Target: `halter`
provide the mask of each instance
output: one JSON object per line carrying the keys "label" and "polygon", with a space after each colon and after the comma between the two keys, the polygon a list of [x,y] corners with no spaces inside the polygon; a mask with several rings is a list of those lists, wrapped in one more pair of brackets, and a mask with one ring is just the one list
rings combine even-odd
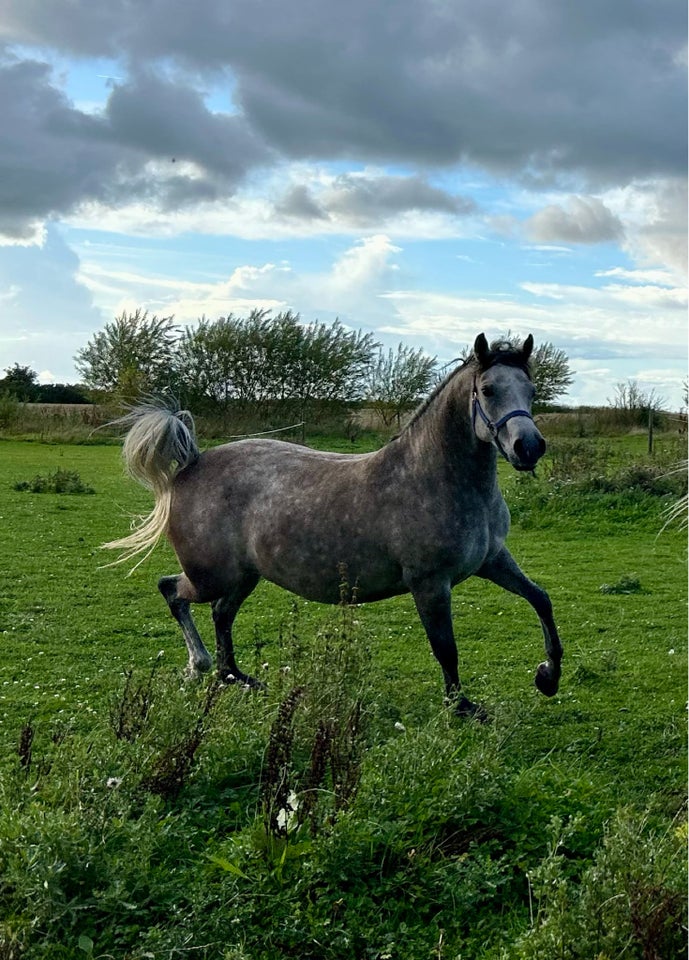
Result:
{"label": "halter", "polygon": [[489,418],[481,406],[476,385],[475,379],[472,394],[472,425],[475,434],[476,430],[476,418],[478,413],[488,430],[496,446],[505,459],[509,459],[501,443],[498,435],[501,428],[511,419],[517,417],[525,417],[533,422],[533,417],[528,411],[521,409],[514,410],[506,414],[494,422]]}

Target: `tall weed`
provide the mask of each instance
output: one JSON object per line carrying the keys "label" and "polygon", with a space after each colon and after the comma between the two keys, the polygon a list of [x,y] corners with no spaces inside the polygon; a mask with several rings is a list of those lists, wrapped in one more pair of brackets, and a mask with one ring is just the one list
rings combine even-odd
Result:
{"label": "tall weed", "polygon": [[687,913],[686,820],[676,821],[669,827],[653,826],[650,814],[621,809],[607,828],[601,845],[579,879],[573,873],[568,844],[578,822],[552,819],[548,828],[549,846],[547,855],[529,874],[531,913],[529,930],[510,948],[501,953],[502,960],[597,960],[623,956],[640,960],[664,960],[686,954]]}

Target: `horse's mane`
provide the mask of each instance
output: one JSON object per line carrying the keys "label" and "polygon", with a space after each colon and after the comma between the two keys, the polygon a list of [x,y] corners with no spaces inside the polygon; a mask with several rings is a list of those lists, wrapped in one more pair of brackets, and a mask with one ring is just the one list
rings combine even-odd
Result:
{"label": "horse's mane", "polygon": [[433,404],[436,399],[455,378],[465,371],[468,367],[473,366],[484,371],[497,364],[522,368],[530,376],[530,366],[527,360],[526,364],[522,350],[516,347],[508,340],[499,340],[491,343],[489,351],[480,362],[473,351],[465,358],[461,358],[457,361],[458,365],[451,370],[435,387],[432,391],[416,408],[405,425],[397,436],[402,435],[420,419]]}

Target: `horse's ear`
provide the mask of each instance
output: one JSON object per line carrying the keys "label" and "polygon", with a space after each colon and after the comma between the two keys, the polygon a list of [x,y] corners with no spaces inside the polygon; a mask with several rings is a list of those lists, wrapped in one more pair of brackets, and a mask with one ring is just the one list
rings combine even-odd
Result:
{"label": "horse's ear", "polygon": [[531,355],[533,350],[534,342],[533,335],[529,333],[529,335],[524,342],[522,347],[522,351],[524,363],[527,363]]}
{"label": "horse's ear", "polygon": [[477,337],[474,344],[474,354],[478,360],[481,366],[485,366],[489,351],[488,343],[484,333],[480,333]]}

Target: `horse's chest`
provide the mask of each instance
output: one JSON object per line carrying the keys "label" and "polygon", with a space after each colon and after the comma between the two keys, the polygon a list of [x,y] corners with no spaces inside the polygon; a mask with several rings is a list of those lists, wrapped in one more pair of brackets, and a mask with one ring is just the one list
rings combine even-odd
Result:
{"label": "horse's chest", "polygon": [[446,569],[455,582],[469,576],[481,567],[489,556],[501,547],[509,528],[509,513],[501,497],[480,505],[472,504],[469,510],[465,504],[460,503],[424,523],[422,517],[418,524],[410,524],[407,540],[408,549],[417,555],[414,565]]}

